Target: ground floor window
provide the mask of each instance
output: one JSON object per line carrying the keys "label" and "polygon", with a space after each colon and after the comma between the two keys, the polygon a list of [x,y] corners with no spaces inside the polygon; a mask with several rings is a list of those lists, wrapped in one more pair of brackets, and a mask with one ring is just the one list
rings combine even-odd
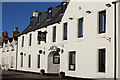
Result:
{"label": "ground floor window", "polygon": [[59,53],[55,53],[53,56],[53,64],[60,64],[60,57]]}
{"label": "ground floor window", "polygon": [[38,54],[38,68],[40,68],[40,54]]}
{"label": "ground floor window", "polygon": [[30,69],[31,65],[31,55],[29,55],[28,58],[28,66]]}
{"label": "ground floor window", "polygon": [[106,49],[99,49],[99,57],[98,64],[99,62],[98,67],[98,72],[105,72],[105,61]]}
{"label": "ground floor window", "polygon": [[76,59],[75,61],[76,57],[76,51],[72,51],[70,52],[69,53],[69,70],[75,70],[75,69]]}
{"label": "ground floor window", "polygon": [[11,60],[11,68],[13,68],[13,61],[14,63],[13,59],[14,60],[12,55]]}
{"label": "ground floor window", "polygon": [[5,59],[6,58],[2,57],[2,67],[6,66],[5,65]]}
{"label": "ground floor window", "polygon": [[21,55],[21,67],[23,67],[23,55]]}

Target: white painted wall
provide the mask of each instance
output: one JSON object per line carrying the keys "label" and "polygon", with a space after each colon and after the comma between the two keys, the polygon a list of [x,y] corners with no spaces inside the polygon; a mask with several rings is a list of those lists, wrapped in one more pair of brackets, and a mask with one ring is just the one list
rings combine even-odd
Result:
{"label": "white painted wall", "polygon": [[0,48],[0,65],[2,65],[2,48]]}
{"label": "white painted wall", "polygon": [[[114,23],[114,14],[113,12],[114,8],[112,3],[110,1],[110,3],[112,6],[108,8],[107,6],[106,8],[106,3],[99,2],[98,4],[97,2],[91,3],[84,3],[74,2],[70,2],[66,11],[60,24],[56,23],[57,24],[50,25],[46,28],[44,28],[37,30],[34,32],[30,32],[26,34],[22,35],[18,38],[18,70],[28,71],[35,72],[40,72],[40,69],[45,69],[46,72],[48,72],[48,56],[51,51],[48,49],[52,46],[57,46],[62,49],[64,49],[64,53],[62,54],[60,54],[61,59],[60,60],[60,71],[64,71],[65,72],[67,76],[77,77],[90,78],[113,78],[114,76],[114,52],[114,29],[113,25],[114,27],[113,21]],[[98,34],[98,12],[104,10],[106,10],[107,16],[106,33],[100,34]],[[98,70],[98,49],[102,49],[100,48],[106,48],[106,72],[104,73],[99,73]],[[77,70],[73,71],[68,70],[68,62],[69,51],[76,51],[76,69]],[[84,32],[83,30],[84,37],[82,38],[77,38],[77,20],[82,17],[84,17]],[[42,42],[41,45],[38,45],[37,38],[37,31],[41,31],[47,30],[47,43]],[[68,22],[68,39],[67,41],[63,41],[63,23],[66,23],[64,22]],[[58,26],[56,27],[57,31],[57,41],[53,43],[52,40],[52,29],[54,26]],[[40,60],[40,68],[37,68],[37,55],[39,54],[39,50],[41,50],[45,51],[45,54],[40,54],[41,55]],[[24,67],[20,67],[21,61],[20,53],[22,52],[27,54],[25,55],[24,56]],[[28,68],[28,55],[31,55],[32,57],[32,64],[31,68]],[[32,46],[29,46],[29,34],[32,34]],[[24,47],[21,47],[22,41],[22,36],[24,36]],[[86,11],[89,10],[93,13],[87,15]],[[111,38],[111,42],[106,39]],[[72,19],[74,20],[69,20],[70,17],[74,18]]]}
{"label": "white painted wall", "polygon": [[[17,46],[17,41],[14,41],[13,39],[12,43],[8,42],[6,45],[4,42],[2,50],[3,51],[5,52],[2,52],[2,58],[1,56],[2,60],[2,65],[5,65],[1,67],[6,70],[10,69],[15,70],[16,70],[16,60]],[[11,44],[15,47],[13,49],[12,46],[9,45]],[[11,65],[11,61],[13,62],[13,65]],[[13,61],[12,61],[12,57],[13,57]],[[12,51],[10,50],[15,49]],[[9,50],[8,52],[6,51]],[[11,66],[12,66],[12,67],[11,68]]]}

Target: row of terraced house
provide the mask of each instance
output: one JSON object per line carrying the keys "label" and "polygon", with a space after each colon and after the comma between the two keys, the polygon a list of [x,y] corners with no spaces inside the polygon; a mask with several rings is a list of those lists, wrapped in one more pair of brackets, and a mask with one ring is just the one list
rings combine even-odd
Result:
{"label": "row of terraced house", "polygon": [[57,74],[64,71],[66,76],[82,78],[98,79],[115,80],[120,80],[120,48],[119,50],[120,44],[120,2],[118,1],[112,1],[110,0],[106,2],[79,2],[81,1],[76,2],[75,0],[71,0],[68,2],[63,2],[59,5],[55,7],[51,7],[45,12],[39,12],[36,10],[34,11],[32,16],[30,19],[30,25],[21,33],[18,32],[18,28],[15,28],[13,32],[13,36],[12,37],[8,37],[8,33],[7,32],[3,32],[2,34],[3,42],[2,48],[0,48],[1,53],[0,55],[2,55],[1,59],[2,59],[1,65],[3,70],[15,70],[27,72],[32,72],[39,73],[41,69],[42,70],[45,70],[45,73],[53,74]]}

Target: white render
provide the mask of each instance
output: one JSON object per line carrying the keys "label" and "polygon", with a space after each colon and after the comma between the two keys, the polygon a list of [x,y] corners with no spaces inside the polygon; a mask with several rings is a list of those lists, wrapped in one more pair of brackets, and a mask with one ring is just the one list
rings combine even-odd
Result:
{"label": "white render", "polygon": [[[18,38],[18,48],[16,44],[15,46],[15,41],[13,41],[14,46],[15,50],[12,52],[13,51],[8,52],[4,52],[2,53],[2,57],[3,63],[9,65],[9,67],[3,67],[6,69],[11,69],[10,67],[10,63],[11,57],[9,56],[13,56],[15,61],[13,69],[14,69],[15,71],[17,66],[17,70],[33,72],[37,72],[39,73],[41,69],[44,69],[46,73],[59,73],[60,71],[64,71],[67,77],[68,76],[86,78],[114,78],[114,4],[111,3],[113,2],[82,2],[74,2],[74,0],[71,0],[68,5],[61,22],[57,23],[47,26],[47,28],[42,28],[35,31],[30,32],[26,34],[20,35]],[[120,3],[117,3],[117,57],[117,77],[120,80],[120,54],[120,48],[119,50],[120,42],[120,27],[119,29],[120,23],[120,15],[119,17],[120,11]],[[99,73],[98,70],[98,49],[102,49],[100,48],[106,48],[106,72],[104,73]],[[106,33],[98,34],[98,12],[104,10],[106,10],[107,17],[106,18]],[[50,46],[51,48],[52,46],[56,46],[59,48],[64,50],[63,54],[60,51],[60,65],[52,64],[51,63],[54,50],[50,50]],[[68,70],[69,64],[69,55],[68,55],[70,51],[76,51],[76,69],[77,70],[73,71]],[[77,34],[77,20],[82,17],[84,18],[83,29],[83,37],[78,39]],[[42,41],[43,42],[39,45],[37,41],[38,31],[47,31],[47,39],[46,43]],[[66,23],[64,22],[68,22],[68,40],[63,41],[63,23]],[[52,42],[52,30],[55,25],[57,30],[56,37],[56,42]],[[40,62],[40,68],[37,68],[37,60],[38,54],[40,54]],[[28,67],[28,55],[31,55],[31,68]],[[8,46],[10,50],[10,43],[6,44],[3,45],[3,50],[6,51]],[[29,35],[32,34],[32,43],[30,47],[29,45]],[[21,67],[21,57],[20,53],[23,52],[23,67]],[[24,35],[24,47],[21,47],[22,42],[22,38]],[[39,53],[39,49],[45,51],[45,54],[41,54]],[[87,9],[91,11],[90,15],[86,13]],[[111,7],[107,7],[106,4],[110,3]],[[73,20],[68,19],[72,16]],[[17,65],[16,62],[16,53],[17,55]],[[5,57],[5,63],[4,60],[3,60]],[[17,53],[17,49],[18,49],[18,52]]]}
{"label": "white render", "polygon": [[[17,57],[16,59],[17,49],[17,41],[13,39],[12,43],[11,41],[10,43],[9,40],[7,44],[3,43],[2,54],[2,58],[1,56],[2,60],[2,69],[4,70],[13,69],[11,70],[16,70],[16,61]],[[12,46],[13,46],[13,47],[12,48]],[[8,51],[7,52],[7,50],[8,50]],[[13,50],[13,51],[12,52],[12,50]]]}

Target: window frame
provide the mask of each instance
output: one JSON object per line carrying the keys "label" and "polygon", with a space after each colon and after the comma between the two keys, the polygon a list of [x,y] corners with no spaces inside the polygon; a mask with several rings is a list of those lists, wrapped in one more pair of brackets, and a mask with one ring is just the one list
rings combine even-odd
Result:
{"label": "window frame", "polygon": [[[59,53],[55,53],[53,56],[53,64],[60,64],[60,57]],[[59,59],[58,60],[56,63],[55,58]],[[58,54],[57,56],[55,55]]]}
{"label": "window frame", "polygon": [[[68,22],[64,22],[66,23],[63,23],[63,40],[67,40],[68,38]],[[65,27],[65,25],[66,25],[66,26]],[[65,34],[66,34],[66,35],[65,36]]]}
{"label": "window frame", "polygon": [[67,7],[68,3],[66,2],[62,2],[61,11],[61,13],[64,13]]}
{"label": "window frame", "polygon": [[31,68],[31,63],[32,59],[31,61],[31,55],[28,55],[28,68]]}
{"label": "window frame", "polygon": [[38,56],[37,59],[38,57],[37,61],[38,60],[37,68],[40,68],[40,54],[36,55]]}
{"label": "window frame", "polygon": [[[98,72],[103,73],[107,72],[106,71],[106,48],[100,48],[102,49],[98,49]],[[101,50],[104,50],[104,53],[100,53]],[[104,55],[104,57],[100,57],[103,56]],[[103,65],[102,63],[103,61]],[[101,69],[102,67],[103,69]],[[104,58],[104,59],[103,60],[103,58]],[[104,67],[105,68],[103,68],[103,67]]]}
{"label": "window frame", "polygon": [[[77,35],[78,33],[77,37],[79,38],[83,37],[83,31],[84,29],[83,28],[84,24],[83,26],[84,22],[84,18],[82,17],[78,19],[78,26],[77,30],[78,28],[77,32],[78,31]],[[82,25],[81,27],[80,22],[82,19]],[[82,33],[81,30],[80,29],[82,29]]]}
{"label": "window frame", "polygon": [[29,34],[29,46],[31,46],[32,42],[32,34]]}
{"label": "window frame", "polygon": [[24,36],[22,36],[22,42],[21,47],[24,47]]}
{"label": "window frame", "polygon": [[53,27],[52,39],[53,42],[56,42],[56,26]]}
{"label": "window frame", "polygon": [[[69,54],[69,70],[74,71],[75,71],[76,67],[76,51],[70,51]],[[73,60],[74,62],[75,60],[74,65],[72,61],[73,56],[71,55],[75,55],[74,56],[74,60]],[[71,65],[75,67],[72,69],[71,69],[70,65],[71,67]]]}
{"label": "window frame", "polygon": [[[99,16],[98,26],[99,25],[99,32],[98,32],[100,35],[101,33],[106,33],[106,23],[107,21],[106,21],[106,10],[99,11],[98,17]],[[101,16],[103,17],[103,16],[105,17],[104,19],[105,19],[104,21],[104,24],[101,24],[101,20],[103,20],[103,18],[101,18]],[[103,31],[100,30],[105,29]],[[103,28],[103,25],[104,25],[104,28]],[[103,23],[103,21],[102,22]],[[104,15],[105,15],[105,16]]]}
{"label": "window frame", "polygon": [[52,8],[51,8],[47,10],[49,11],[48,12],[47,17],[48,19],[52,18]]}
{"label": "window frame", "polygon": [[23,67],[23,55],[21,55],[21,67]]}

